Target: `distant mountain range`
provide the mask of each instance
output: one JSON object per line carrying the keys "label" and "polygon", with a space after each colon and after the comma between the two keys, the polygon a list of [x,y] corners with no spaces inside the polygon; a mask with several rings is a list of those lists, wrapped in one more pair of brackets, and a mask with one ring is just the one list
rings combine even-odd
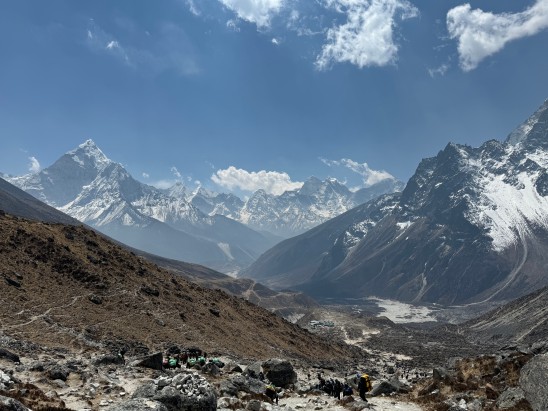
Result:
{"label": "distant mountain range", "polygon": [[202,188],[191,192],[179,182],[165,191],[136,181],[122,165],[107,158],[91,139],[75,149],[65,154],[52,165],[39,172],[17,177],[2,175],[5,179],[42,201],[128,245],[164,257],[206,265],[226,273],[236,273],[251,263],[262,253],[285,237],[304,231],[355,206],[357,202],[387,191],[401,189],[403,185],[395,180],[387,180],[369,188],[354,193],[334,179],[323,181],[311,177],[301,189],[273,196],[260,189],[246,202],[231,194],[215,193]]}
{"label": "distant mountain range", "polygon": [[548,285],[548,159],[548,100],[532,116],[503,142],[491,140],[476,148],[451,143],[435,157],[423,160],[401,194],[387,195],[351,210],[299,236],[283,241],[261,256],[244,274],[268,285],[281,288],[296,287],[318,297],[359,298],[372,295],[414,302],[433,302],[447,305],[512,299]]}

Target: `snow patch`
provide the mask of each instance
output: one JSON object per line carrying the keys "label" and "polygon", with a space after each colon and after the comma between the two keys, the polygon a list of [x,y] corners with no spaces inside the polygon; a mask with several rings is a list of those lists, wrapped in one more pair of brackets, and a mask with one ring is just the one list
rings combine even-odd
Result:
{"label": "snow patch", "polygon": [[420,306],[412,305],[393,300],[383,299],[376,297],[371,297],[367,299],[376,303],[376,305],[383,311],[377,316],[385,316],[395,323],[410,323],[433,322],[437,321],[435,317],[433,316],[434,310],[424,306]]}
{"label": "snow patch", "polygon": [[229,244],[220,242],[220,243],[217,244],[218,246],[221,250],[230,260],[234,260],[234,258],[231,253],[230,246]]}

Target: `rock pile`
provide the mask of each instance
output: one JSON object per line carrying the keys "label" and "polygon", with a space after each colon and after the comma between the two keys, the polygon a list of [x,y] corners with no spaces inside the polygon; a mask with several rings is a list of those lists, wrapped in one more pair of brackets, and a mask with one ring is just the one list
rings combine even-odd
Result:
{"label": "rock pile", "polygon": [[217,409],[217,397],[214,389],[204,378],[196,373],[191,373],[181,372],[172,377],[170,376],[161,376],[151,382],[143,384],[135,390],[130,401],[114,405],[108,408],[109,411],[118,411],[130,409],[128,404],[135,406],[138,404],[151,404],[155,409],[162,410],[162,405],[169,411],[208,411]]}
{"label": "rock pile", "polygon": [[442,404],[447,410],[454,411],[470,410],[475,411],[487,410],[538,411],[546,411],[548,407],[548,394],[544,388],[548,371],[548,354],[544,353],[548,347],[540,347],[519,348],[513,347],[504,349],[493,355],[464,359],[452,359],[446,368],[434,369],[432,378],[426,380],[417,386],[414,392],[414,396],[420,403],[432,406]]}

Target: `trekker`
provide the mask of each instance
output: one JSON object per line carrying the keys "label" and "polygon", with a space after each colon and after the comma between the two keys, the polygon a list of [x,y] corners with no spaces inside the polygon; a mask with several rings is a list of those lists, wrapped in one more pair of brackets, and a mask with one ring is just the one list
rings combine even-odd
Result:
{"label": "trekker", "polygon": [[278,394],[274,385],[270,384],[265,387],[265,395],[269,397],[273,403],[275,401],[276,404],[278,404]]}
{"label": "trekker", "polygon": [[371,391],[371,387],[372,389],[370,378],[368,374],[364,373],[365,374],[362,374],[359,380],[358,387],[360,397],[363,401],[367,402],[366,398],[365,397],[366,392],[367,392]]}
{"label": "trekker", "polygon": [[342,385],[340,381],[339,380],[335,380],[333,392],[333,396],[339,400],[341,399],[341,396],[340,396],[342,389]]}

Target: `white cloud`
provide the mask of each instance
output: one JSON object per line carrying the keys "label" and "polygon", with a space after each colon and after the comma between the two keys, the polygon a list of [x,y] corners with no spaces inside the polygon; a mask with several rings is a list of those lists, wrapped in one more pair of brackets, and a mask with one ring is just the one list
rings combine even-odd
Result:
{"label": "white cloud", "polygon": [[231,30],[235,32],[240,32],[240,28],[238,26],[236,21],[231,19],[226,22],[226,27]]}
{"label": "white cloud", "polygon": [[173,175],[179,180],[183,179],[182,178],[182,175],[175,166],[172,166],[170,170]]}
{"label": "white cloud", "polygon": [[433,78],[437,76],[444,76],[450,67],[449,63],[445,63],[435,68],[429,68],[428,70],[429,76]]}
{"label": "white cloud", "polygon": [[28,158],[30,162],[29,165],[29,171],[32,173],[36,173],[40,171],[41,170],[41,166],[38,160],[33,156],[32,156]]}
{"label": "white cloud", "polygon": [[[93,51],[108,53],[123,62],[128,66],[155,75],[167,71],[174,71],[181,75],[194,75],[200,72],[195,56],[193,44],[183,28],[173,23],[165,22],[154,31],[140,30],[131,21],[120,29],[131,30],[131,36],[125,36],[134,41],[124,44],[118,41],[114,35],[106,31],[92,19],[88,23],[86,35],[86,43]],[[147,42],[139,42],[139,37],[147,36]]]}
{"label": "white cloud", "polygon": [[239,189],[245,191],[253,192],[259,189],[263,189],[270,194],[279,195],[286,191],[293,190],[300,188],[303,184],[302,182],[293,182],[287,173],[272,171],[266,171],[250,172],[242,169],[238,169],[233,166],[223,170],[217,170],[217,172],[211,176],[212,181],[217,184],[230,190]]}
{"label": "white cloud", "polygon": [[201,14],[200,10],[197,7],[194,1],[195,0],[186,0],[187,5],[190,11],[190,12],[196,16],[200,16]]}
{"label": "white cloud", "polygon": [[496,14],[478,9],[472,10],[470,4],[465,4],[452,8],[447,14],[447,27],[450,37],[458,40],[458,50],[461,68],[465,71],[474,70],[483,59],[498,52],[510,41],[534,35],[548,27],[548,0],[537,0],[534,5],[521,12]]}
{"label": "white cloud", "polygon": [[146,179],[150,178],[150,175],[148,173],[144,172],[142,173],[142,177]]}
{"label": "white cloud", "polygon": [[326,5],[346,15],[347,23],[328,29],[327,34],[327,43],[323,46],[321,54],[317,57],[316,66],[322,70],[328,69],[334,63],[348,62],[362,68],[368,66],[383,66],[394,63],[397,57],[398,47],[394,39],[394,28],[398,18],[402,20],[418,16],[418,9],[406,0],[326,0]]}
{"label": "white cloud", "polygon": [[249,22],[254,23],[259,27],[267,27],[270,25],[270,21],[273,16],[280,12],[284,4],[284,0],[219,0],[222,4],[234,12],[235,12],[238,17]]}
{"label": "white cloud", "polygon": [[107,44],[106,48],[110,50],[115,49],[120,49],[120,46],[118,42],[114,40],[112,40]]}
{"label": "white cloud", "polygon": [[394,176],[387,172],[382,170],[374,170],[369,167],[367,163],[359,163],[350,159],[344,158],[340,160],[330,160],[323,158],[319,158],[322,162],[330,167],[343,167],[348,169],[360,175],[363,181],[364,187],[369,187],[380,182],[388,179],[395,180]]}
{"label": "white cloud", "polygon": [[280,44],[280,41],[276,38],[272,38],[271,42],[273,42],[271,43],[277,46]]}

